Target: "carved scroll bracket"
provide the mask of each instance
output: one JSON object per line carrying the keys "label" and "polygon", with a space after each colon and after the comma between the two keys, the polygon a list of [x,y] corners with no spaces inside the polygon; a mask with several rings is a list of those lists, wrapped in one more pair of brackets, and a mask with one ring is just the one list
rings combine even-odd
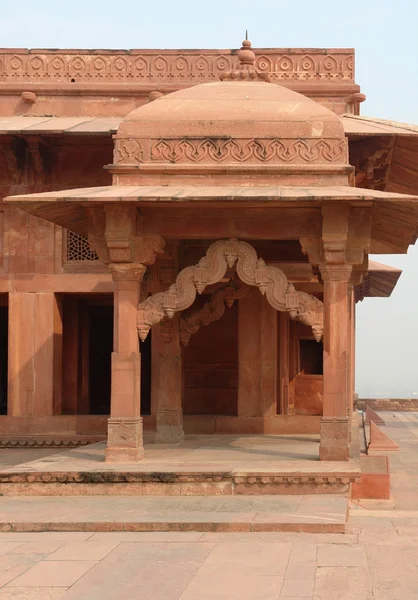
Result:
{"label": "carved scroll bracket", "polygon": [[187,267],[180,272],[175,282],[167,291],[155,294],[140,304],[138,308],[137,328],[141,341],[145,339],[151,327],[160,322],[165,316],[170,318],[177,312],[184,310],[192,305],[198,293],[202,293],[206,286],[219,282],[224,276],[228,268],[235,268],[239,279],[247,285],[258,287],[261,293],[266,295],[267,300],[276,310],[289,312],[290,316],[312,327],[315,338],[319,341],[322,337],[323,325],[323,303],[313,296],[297,290],[289,283],[285,274],[277,267],[266,265],[262,259],[257,257],[255,249],[248,243],[235,239],[217,241],[210,246],[206,254],[197,265]]}

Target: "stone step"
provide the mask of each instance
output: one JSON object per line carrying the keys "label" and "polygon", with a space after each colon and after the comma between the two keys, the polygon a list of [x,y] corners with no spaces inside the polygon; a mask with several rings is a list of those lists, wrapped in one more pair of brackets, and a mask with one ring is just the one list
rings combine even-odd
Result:
{"label": "stone step", "polygon": [[296,470],[294,465],[279,466],[256,471],[239,469],[225,470],[221,468],[205,469],[183,467],[179,469],[162,470],[160,465],[150,468],[138,466],[134,469],[102,469],[79,471],[34,470],[30,468],[22,471],[20,466],[0,473],[0,495],[26,495],[52,496],[61,495],[162,496],[197,496],[214,495],[219,496],[242,495],[251,495],[348,494],[351,483],[360,479],[361,473],[359,463],[344,463],[334,467],[333,462],[323,466],[318,462]]}
{"label": "stone step", "polygon": [[298,495],[287,496],[267,495],[255,497],[233,496],[227,498],[218,496],[190,497],[127,497],[91,496],[67,497],[21,496],[0,498],[0,531],[28,532],[39,531],[157,531],[278,532],[327,532],[344,533],[348,511],[348,498],[344,496],[319,495],[306,496]]}

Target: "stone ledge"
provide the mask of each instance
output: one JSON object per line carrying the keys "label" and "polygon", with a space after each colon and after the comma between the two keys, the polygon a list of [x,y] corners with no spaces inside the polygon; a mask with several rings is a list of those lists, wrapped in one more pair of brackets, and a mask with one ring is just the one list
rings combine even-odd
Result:
{"label": "stone ledge", "polygon": [[175,473],[111,472],[58,472],[30,473],[26,472],[20,473],[0,473],[0,483],[87,483],[91,484],[104,483],[108,484],[117,483],[126,484],[155,482],[165,484],[179,483],[232,482],[236,484],[290,484],[300,484],[304,485],[321,484],[333,485],[338,484],[348,484],[359,479],[361,474],[357,473],[340,475],[328,474],[310,477],[302,475],[274,474],[257,476],[253,474],[236,476],[231,473]]}
{"label": "stone ledge", "polygon": [[61,437],[37,437],[4,437],[0,438],[0,448],[46,448],[71,447],[84,446],[106,440],[106,436],[83,436],[67,438]]}

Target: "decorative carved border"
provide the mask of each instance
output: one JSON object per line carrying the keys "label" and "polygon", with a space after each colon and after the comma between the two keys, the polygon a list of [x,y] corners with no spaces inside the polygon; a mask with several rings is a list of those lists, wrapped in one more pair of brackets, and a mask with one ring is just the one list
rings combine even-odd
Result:
{"label": "decorative carved border", "polygon": [[27,438],[6,438],[0,439],[0,448],[26,448],[30,447],[35,448],[48,448],[67,447],[71,448],[80,446],[84,446],[106,440],[106,435],[98,436],[91,439],[82,438],[78,439],[77,438],[69,439],[59,439],[37,438],[33,439]]}
{"label": "decorative carved border", "polygon": [[199,330],[202,325],[206,326],[213,322],[217,321],[223,317],[226,307],[231,308],[235,300],[242,298],[248,293],[249,287],[241,282],[234,282],[218,289],[213,293],[209,302],[206,302],[202,309],[193,312],[185,315],[180,320],[180,341],[183,346],[187,346],[190,340],[191,336],[195,334]]}
{"label": "decorative carved border", "polygon": [[109,471],[81,472],[46,472],[40,473],[17,473],[0,473],[0,483],[4,484],[23,483],[42,483],[49,484],[68,483],[79,484],[150,483],[170,484],[183,483],[214,483],[224,482],[239,485],[257,486],[270,484],[287,486],[294,485],[323,485],[331,487],[345,485],[360,480],[360,474],[325,474],[309,476],[298,474],[245,475],[237,476],[230,472],[191,473],[183,472],[150,472],[146,473],[135,471],[131,472]]}
{"label": "decorative carved border", "polygon": [[[102,54],[97,51],[29,51],[17,52],[13,50],[0,54],[0,80],[4,83],[47,83],[54,87],[57,83],[110,84],[131,84],[135,83],[167,85],[177,84],[190,85],[218,80],[220,74],[237,69],[239,65],[235,51],[208,50],[204,51],[163,50],[119,51],[108,51]],[[354,53],[350,50],[322,50],[307,52],[298,48],[290,51],[255,49],[256,59],[254,67],[258,72],[270,74],[270,81],[306,82],[311,81],[317,82],[354,83]]]}
{"label": "decorative carved border", "polygon": [[195,300],[197,293],[202,293],[205,288],[222,280],[228,269],[235,267],[239,279],[247,285],[258,287],[261,293],[266,295],[267,300],[275,310],[288,312],[291,318],[302,322],[312,327],[314,337],[318,341],[322,338],[323,328],[323,303],[315,297],[304,292],[296,291],[293,285],[289,283],[286,276],[278,267],[266,265],[263,259],[257,257],[255,249],[246,242],[235,239],[214,241],[197,265],[187,267],[180,272],[174,284],[165,292],[159,292],[138,305],[137,328],[141,341],[145,340],[152,326],[162,321],[164,317],[172,318],[174,314],[190,307]]}
{"label": "decorative carved border", "polygon": [[[348,162],[347,151],[347,143],[345,139],[282,139],[277,138],[265,139],[229,139],[209,138],[203,138],[159,139],[144,143],[144,149],[139,140],[132,138],[116,138],[115,143],[114,160],[115,164],[136,164],[148,161],[162,163],[213,163],[218,164],[226,162],[251,163],[277,163],[281,164],[304,163],[310,164],[319,162],[338,163],[344,164]],[[146,153],[145,146],[150,148]]]}

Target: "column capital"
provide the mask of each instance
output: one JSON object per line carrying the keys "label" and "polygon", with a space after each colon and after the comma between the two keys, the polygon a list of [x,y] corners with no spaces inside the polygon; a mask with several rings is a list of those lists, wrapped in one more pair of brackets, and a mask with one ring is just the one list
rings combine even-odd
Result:
{"label": "column capital", "polygon": [[135,281],[139,283],[143,281],[142,280],[146,271],[147,267],[145,264],[137,263],[110,263],[109,267],[112,277],[114,281]]}
{"label": "column capital", "polygon": [[351,278],[353,267],[352,265],[346,264],[337,265],[335,264],[330,265],[325,263],[326,264],[320,264],[319,267],[322,279],[325,282],[349,282]]}

